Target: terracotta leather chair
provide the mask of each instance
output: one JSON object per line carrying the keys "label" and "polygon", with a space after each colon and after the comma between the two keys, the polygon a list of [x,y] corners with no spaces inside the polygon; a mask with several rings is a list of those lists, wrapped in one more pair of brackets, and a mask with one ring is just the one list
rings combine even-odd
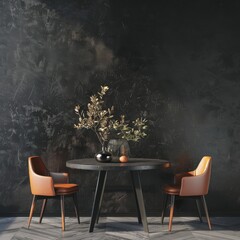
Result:
{"label": "terracotta leather chair", "polygon": [[162,215],[162,224],[163,224],[166,206],[167,206],[168,197],[171,197],[170,209],[169,226],[168,228],[170,232],[172,229],[172,223],[174,211],[175,196],[186,197],[190,197],[195,198],[197,206],[200,221],[202,222],[202,220],[199,202],[200,198],[201,199],[206,216],[209,228],[211,231],[211,225],[210,221],[207,207],[205,197],[208,193],[210,179],[211,171],[211,166],[212,158],[209,156],[204,156],[199,163],[197,168],[193,171],[181,173],[175,175],[174,184],[170,184],[163,186],[163,191],[166,195],[163,208]]}
{"label": "terracotta leather chair", "polygon": [[41,210],[39,223],[41,223],[46,205],[49,198],[60,198],[61,202],[62,231],[65,231],[65,221],[64,204],[64,200],[65,196],[69,196],[73,197],[74,206],[77,219],[79,224],[80,222],[78,211],[77,200],[78,185],[76,184],[68,183],[69,179],[68,178],[68,173],[57,173],[49,172],[42,160],[39,156],[32,156],[28,158],[29,177],[30,181],[30,186],[33,197],[31,208],[28,221],[28,227],[29,229],[34,210],[36,201],[43,198],[43,202]]}

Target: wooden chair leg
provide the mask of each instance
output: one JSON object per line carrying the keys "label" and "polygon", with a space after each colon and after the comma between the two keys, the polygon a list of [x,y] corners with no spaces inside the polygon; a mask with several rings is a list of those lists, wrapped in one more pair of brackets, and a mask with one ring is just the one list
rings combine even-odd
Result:
{"label": "wooden chair leg", "polygon": [[206,205],[205,197],[203,196],[201,196],[202,201],[206,216],[209,228],[210,231],[212,229],[210,220],[208,212],[207,203]]}
{"label": "wooden chair leg", "polygon": [[47,202],[47,198],[46,197],[43,201],[43,202],[40,215],[39,223],[43,222],[42,221],[42,220],[44,213]]}
{"label": "wooden chair leg", "polygon": [[162,210],[161,222],[163,225],[165,214],[166,208],[168,199],[168,195],[167,193],[164,197],[163,209]]}
{"label": "wooden chair leg", "polygon": [[75,212],[79,225],[80,223],[79,213],[78,209],[77,194],[76,192],[74,195],[73,193],[73,199]]}
{"label": "wooden chair leg", "polygon": [[203,222],[202,219],[201,211],[199,203],[199,199],[197,197],[196,202],[196,204],[199,218],[200,222]]}
{"label": "wooden chair leg", "polygon": [[171,195],[171,203],[170,210],[169,225],[169,229],[167,230],[171,231],[172,229],[172,223],[174,211],[175,196],[176,195]]}
{"label": "wooden chair leg", "polygon": [[62,231],[65,231],[65,217],[64,202],[64,195],[61,195],[61,211],[62,225]]}
{"label": "wooden chair leg", "polygon": [[34,194],[33,197],[31,207],[29,216],[28,221],[28,227],[29,229],[30,225],[32,218],[35,206],[36,197]]}

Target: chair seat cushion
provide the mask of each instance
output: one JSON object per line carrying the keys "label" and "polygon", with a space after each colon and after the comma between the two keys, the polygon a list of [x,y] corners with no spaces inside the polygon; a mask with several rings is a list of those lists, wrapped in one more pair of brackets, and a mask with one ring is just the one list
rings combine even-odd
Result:
{"label": "chair seat cushion", "polygon": [[54,184],[54,188],[56,193],[56,195],[66,195],[74,193],[78,191],[78,186],[77,184],[65,183],[63,184]]}
{"label": "chair seat cushion", "polygon": [[168,185],[164,185],[163,188],[163,192],[167,193],[165,194],[175,195],[179,195],[180,191],[181,185],[171,184],[166,184]]}

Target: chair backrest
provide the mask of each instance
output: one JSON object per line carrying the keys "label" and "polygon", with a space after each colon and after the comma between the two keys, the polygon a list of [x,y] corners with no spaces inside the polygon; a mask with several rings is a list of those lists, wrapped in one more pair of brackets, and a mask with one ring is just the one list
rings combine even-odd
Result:
{"label": "chair backrest", "polygon": [[211,166],[209,166],[211,164],[210,160],[211,162],[211,157],[209,156],[204,156],[199,163],[195,171],[195,175],[199,175],[204,173],[206,171],[208,167],[210,167],[210,170],[209,175],[210,177],[211,170]]}
{"label": "chair backrest", "polygon": [[187,177],[183,177],[181,181],[181,185],[180,196],[195,196],[206,195],[208,192],[210,180],[211,172],[211,164],[212,160],[211,156],[204,156],[201,160],[194,172],[194,175],[192,176]]}
{"label": "chair backrest", "polygon": [[36,174],[44,176],[49,176],[49,172],[41,158],[42,157],[36,156],[33,156],[29,157],[29,165],[30,169],[36,173]]}
{"label": "chair backrest", "polygon": [[28,158],[28,166],[29,174],[30,186],[32,194],[37,195],[49,196],[53,196],[55,195],[55,191],[53,185],[53,180],[51,176],[50,177],[49,172],[42,160],[41,157],[37,156],[32,156]]}

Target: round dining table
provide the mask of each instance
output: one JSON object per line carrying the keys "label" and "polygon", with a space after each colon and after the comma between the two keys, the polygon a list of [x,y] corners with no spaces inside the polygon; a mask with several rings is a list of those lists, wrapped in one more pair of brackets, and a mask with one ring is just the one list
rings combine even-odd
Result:
{"label": "round dining table", "polygon": [[169,165],[169,161],[160,159],[142,158],[129,158],[129,161],[125,163],[117,162],[102,163],[97,161],[93,158],[85,158],[83,159],[78,159],[70,160],[65,163],[68,168],[83,170],[98,171],[98,176],[94,198],[90,223],[89,232],[93,232],[95,224],[98,220],[100,212],[105,186],[106,181],[108,172],[121,171],[129,171],[131,176],[131,181],[136,202],[137,211],[138,217],[138,222],[143,224],[144,231],[149,233],[146,212],[144,202],[142,188],[141,183],[140,172],[142,171],[162,169]]}

